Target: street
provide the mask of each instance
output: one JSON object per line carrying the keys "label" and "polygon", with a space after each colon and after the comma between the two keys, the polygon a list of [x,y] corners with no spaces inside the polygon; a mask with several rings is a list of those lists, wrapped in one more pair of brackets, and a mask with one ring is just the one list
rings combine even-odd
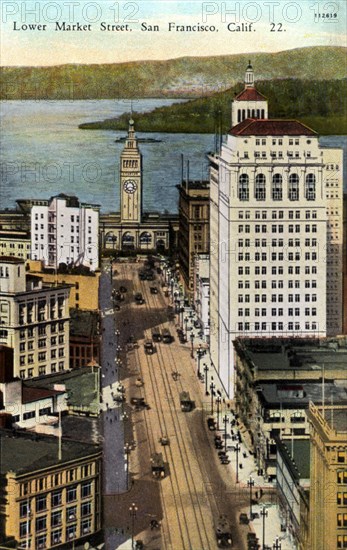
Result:
{"label": "street", "polygon": [[[200,550],[217,548],[214,524],[220,514],[226,514],[232,524],[233,548],[246,549],[245,538],[240,535],[236,512],[247,503],[247,494],[239,489],[226,466],[221,464],[214,448],[212,432],[207,429],[210,402],[202,400],[201,384],[197,378],[189,344],[180,344],[176,334],[175,319],[168,320],[168,298],[163,297],[159,277],[155,282],[140,281],[138,275],[141,263],[116,263],[115,267],[118,273],[113,277],[113,286],[117,291],[121,285],[127,288],[119,310],[114,312],[115,324],[109,310],[110,290],[110,275],[104,275],[103,342],[102,379],[104,408],[108,388],[117,381],[118,374],[125,387],[126,405],[107,403],[110,410],[103,412],[105,465],[104,469],[105,517],[106,547],[113,550],[125,541],[121,548],[131,548],[131,537],[142,541],[147,549]],[[144,354],[144,338],[151,338],[151,329],[156,326],[169,329],[175,340],[170,344],[156,342],[154,355]],[[153,478],[150,457],[155,452],[162,452],[166,476],[162,479]],[[181,412],[179,393],[188,390],[195,407],[191,412]],[[149,407],[136,410],[130,404],[132,398],[143,398]],[[134,295],[137,291],[142,293],[145,303],[141,305],[135,304]],[[135,348],[127,351],[127,342],[131,336],[136,343]],[[163,436],[168,436],[169,445],[162,446],[158,440]],[[150,294],[150,286],[158,287],[158,294]],[[151,529],[150,523],[154,519],[161,525]],[[135,383],[139,377],[144,384]],[[117,367],[115,371],[115,358],[118,358]],[[120,333],[114,335],[114,329]]]}

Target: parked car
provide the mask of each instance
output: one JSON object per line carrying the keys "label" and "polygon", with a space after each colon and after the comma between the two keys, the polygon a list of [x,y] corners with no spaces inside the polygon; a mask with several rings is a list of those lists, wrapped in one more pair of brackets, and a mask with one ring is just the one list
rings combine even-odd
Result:
{"label": "parked car", "polygon": [[239,518],[239,523],[242,524],[248,525],[249,523],[249,519],[247,514],[245,513],[240,513]]}
{"label": "parked car", "polygon": [[215,420],[211,417],[210,416],[207,420],[208,429],[211,431],[215,431],[216,429],[216,424]]}

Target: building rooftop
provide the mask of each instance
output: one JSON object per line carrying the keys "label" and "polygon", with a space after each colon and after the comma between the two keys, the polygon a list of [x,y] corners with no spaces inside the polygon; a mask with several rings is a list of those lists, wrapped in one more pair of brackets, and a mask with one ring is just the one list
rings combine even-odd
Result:
{"label": "building rooftop", "polygon": [[[308,407],[310,400],[317,405],[321,405],[323,398],[323,385],[321,381],[314,382],[302,383],[295,385],[291,381],[287,384],[282,382],[281,384],[270,382],[261,382],[257,387],[257,392],[264,405],[286,408],[300,409]],[[345,405],[347,415],[347,383],[341,384],[329,381],[326,381],[324,385],[324,397],[326,405],[334,404],[335,405]]]}
{"label": "building rooftop", "polygon": [[286,339],[276,338],[237,338],[234,343],[235,348],[238,354],[247,360],[248,364],[252,367],[258,370],[306,370],[319,371],[337,369],[341,369],[347,365],[347,338],[324,338],[320,339],[308,338],[290,338]]}
{"label": "building rooftop", "polygon": [[277,440],[277,444],[282,456],[290,470],[294,478],[299,479],[310,479],[310,439],[295,439],[289,440]]}
{"label": "building rooftop", "polygon": [[42,388],[28,387],[23,384],[22,391],[22,400],[23,404],[29,403],[61,394],[66,393],[62,390],[60,391],[50,389]]}
{"label": "building rooftop", "polygon": [[[58,457],[58,446],[59,442],[57,437],[34,434],[8,432],[0,429],[1,453],[0,470],[1,474],[5,474],[10,471],[12,471],[19,475],[45,469],[59,464]],[[62,459],[60,464],[96,454],[102,450],[97,445],[62,439]]]}
{"label": "building rooftop", "polygon": [[89,311],[77,309],[70,309],[70,336],[77,336],[90,338],[98,336],[98,328],[99,320],[98,313],[94,311]]}
{"label": "building rooftop", "polygon": [[316,136],[317,133],[302,123],[295,120],[267,119],[253,119],[249,118],[234,126],[229,132],[230,135],[241,136],[283,136],[287,135],[302,136],[302,135],[309,136]]}
{"label": "building rooftop", "polygon": [[13,256],[0,256],[0,263],[4,263],[19,264],[24,264],[25,262],[25,260],[24,259]]}
{"label": "building rooftop", "polygon": [[250,87],[245,89],[237,95],[234,99],[234,100],[241,101],[262,101],[266,100],[266,97],[259,92],[258,91],[255,87]]}

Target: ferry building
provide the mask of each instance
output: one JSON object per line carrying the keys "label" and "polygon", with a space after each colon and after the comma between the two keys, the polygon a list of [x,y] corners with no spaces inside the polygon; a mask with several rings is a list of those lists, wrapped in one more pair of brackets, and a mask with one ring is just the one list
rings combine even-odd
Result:
{"label": "ferry building", "polygon": [[134,121],[130,118],[128,132],[120,160],[120,212],[100,215],[100,231],[101,249],[118,250],[156,251],[162,253],[167,252],[174,242],[178,229],[178,215],[143,212],[143,196],[142,159],[134,129]]}

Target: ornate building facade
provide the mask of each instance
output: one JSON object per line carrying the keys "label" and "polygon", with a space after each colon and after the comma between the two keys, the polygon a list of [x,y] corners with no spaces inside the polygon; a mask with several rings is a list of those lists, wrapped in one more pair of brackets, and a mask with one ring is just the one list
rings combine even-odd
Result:
{"label": "ornate building facade", "polygon": [[134,121],[130,118],[128,132],[120,160],[120,176],[119,180],[120,190],[120,213],[100,214],[100,241],[101,249],[120,251],[126,250],[167,252],[174,242],[178,227],[178,216],[174,215],[143,212],[143,193],[144,193],[142,173],[142,155],[139,149],[134,127]]}

